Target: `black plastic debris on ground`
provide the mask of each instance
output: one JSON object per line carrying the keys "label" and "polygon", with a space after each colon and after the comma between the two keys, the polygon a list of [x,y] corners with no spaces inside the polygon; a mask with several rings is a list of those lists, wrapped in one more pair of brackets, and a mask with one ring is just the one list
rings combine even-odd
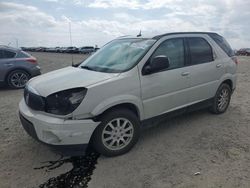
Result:
{"label": "black plastic debris on ground", "polygon": [[90,149],[89,148],[86,152],[85,156],[76,156],[64,159],[60,159],[56,161],[47,161],[48,164],[34,169],[46,169],[46,171],[49,171],[59,167],[66,163],[72,163],[73,167],[70,171],[60,175],[56,177],[51,178],[44,183],[39,186],[39,188],[86,188],[88,183],[95,168],[99,154],[95,152]]}

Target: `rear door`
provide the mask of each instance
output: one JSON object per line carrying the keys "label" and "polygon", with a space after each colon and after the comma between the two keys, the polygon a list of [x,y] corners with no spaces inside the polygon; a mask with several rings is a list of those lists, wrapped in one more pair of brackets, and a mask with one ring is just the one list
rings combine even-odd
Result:
{"label": "rear door", "polygon": [[163,55],[168,57],[170,65],[168,69],[162,71],[147,75],[141,75],[140,79],[141,81],[141,92],[143,102],[144,110],[144,115],[145,119],[146,119],[169,112],[182,107],[187,104],[187,93],[186,93],[188,86],[188,76],[187,67],[185,67],[185,53],[184,38],[171,38],[167,39],[158,45],[158,46],[152,54],[144,66],[152,60],[156,56]]}
{"label": "rear door", "polygon": [[211,44],[210,38],[204,35],[205,36],[201,36],[187,37],[186,40],[186,44],[188,47],[189,54],[188,67],[189,65],[190,78],[189,83],[190,87],[188,93],[188,100],[190,104],[205,100],[214,97],[216,91],[218,87],[219,81],[221,77],[224,73],[224,67],[223,63],[218,60],[216,53]]}
{"label": "rear door", "polygon": [[14,65],[14,58],[16,55],[16,53],[14,52],[3,49],[0,49],[0,81],[4,81],[6,75],[9,69],[11,69]]}

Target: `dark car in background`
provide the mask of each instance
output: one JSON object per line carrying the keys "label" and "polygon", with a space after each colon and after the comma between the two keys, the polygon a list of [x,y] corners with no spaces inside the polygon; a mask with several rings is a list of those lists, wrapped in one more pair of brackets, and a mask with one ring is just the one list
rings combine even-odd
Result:
{"label": "dark car in background", "polygon": [[58,51],[60,52],[58,53],[66,53],[66,51],[67,47],[60,47]]}
{"label": "dark car in background", "polygon": [[249,56],[250,56],[250,48],[243,48],[239,50],[238,50],[236,54],[236,55]]}
{"label": "dark car in background", "polygon": [[79,48],[79,53],[85,54],[89,54],[95,52],[95,48],[92,46],[86,46]]}
{"label": "dark car in background", "polygon": [[7,85],[11,88],[19,89],[24,87],[26,83],[30,78],[41,74],[36,58],[25,52],[20,49],[10,47],[6,46],[0,46],[0,84],[3,85]]}
{"label": "dark car in background", "polygon": [[68,47],[65,49],[65,53],[79,53],[78,48],[76,47]]}

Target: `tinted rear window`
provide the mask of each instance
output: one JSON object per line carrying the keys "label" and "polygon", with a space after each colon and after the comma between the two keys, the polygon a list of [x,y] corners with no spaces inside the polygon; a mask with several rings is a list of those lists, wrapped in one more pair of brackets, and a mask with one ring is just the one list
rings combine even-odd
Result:
{"label": "tinted rear window", "polygon": [[190,58],[191,62],[189,62],[193,65],[198,64],[205,63],[213,61],[213,53],[212,48],[205,39],[198,37],[190,37],[192,38],[187,38],[188,43],[190,52]]}
{"label": "tinted rear window", "polygon": [[209,34],[209,35],[222,49],[226,54],[230,57],[234,56],[234,52],[226,40],[221,36],[217,34]]}

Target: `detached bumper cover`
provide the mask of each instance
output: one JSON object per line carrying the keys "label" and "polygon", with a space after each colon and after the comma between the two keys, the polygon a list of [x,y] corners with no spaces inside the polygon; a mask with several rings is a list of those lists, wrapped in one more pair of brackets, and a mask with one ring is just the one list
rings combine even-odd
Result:
{"label": "detached bumper cover", "polygon": [[20,118],[22,124],[27,133],[35,139],[47,144],[57,146],[64,145],[62,146],[71,145],[88,144],[92,134],[97,126],[101,122],[95,122],[92,120],[66,120],[49,116],[45,114],[39,113],[30,109],[26,104],[23,99],[19,104],[19,108]]}

